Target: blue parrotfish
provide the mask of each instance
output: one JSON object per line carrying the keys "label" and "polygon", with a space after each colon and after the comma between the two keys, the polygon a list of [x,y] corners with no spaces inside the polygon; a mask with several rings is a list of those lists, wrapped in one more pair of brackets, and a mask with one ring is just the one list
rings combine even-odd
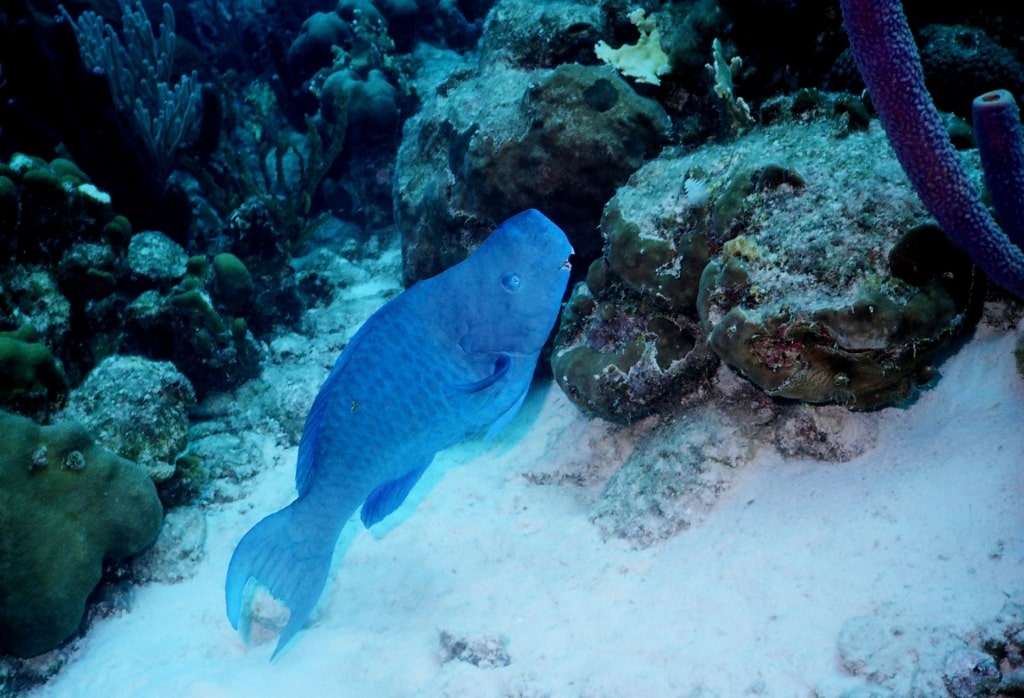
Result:
{"label": "blue parrotfish", "polygon": [[405,290],[374,313],[344,348],[315,399],[306,418],[298,450],[295,480],[297,498],[289,505],[259,521],[238,543],[228,567],[225,590],[227,617],[236,630],[249,603],[247,589],[253,579],[291,611],[273,655],[277,655],[305,624],[325,586],[337,540],[347,521],[361,505],[361,520],[368,528],[398,509],[438,452],[473,436],[495,434],[515,416],[525,399],[538,358],[558,316],[569,275],[572,247],[561,229],[536,210],[527,210],[503,222],[464,261]]}

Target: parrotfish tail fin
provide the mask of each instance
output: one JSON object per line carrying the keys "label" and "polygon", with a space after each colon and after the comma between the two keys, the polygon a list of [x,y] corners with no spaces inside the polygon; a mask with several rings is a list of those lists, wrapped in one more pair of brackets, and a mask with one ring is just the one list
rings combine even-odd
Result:
{"label": "parrotfish tail fin", "polygon": [[296,511],[293,504],[261,520],[241,540],[235,550],[229,564],[225,587],[227,616],[233,628],[239,629],[240,620],[244,629],[249,623],[243,613],[248,614],[246,590],[250,579],[254,579],[268,590],[271,595],[290,609],[290,616],[271,658],[276,656],[302,627],[319,600],[329,571],[335,543],[335,538],[314,527],[302,527],[293,522]]}

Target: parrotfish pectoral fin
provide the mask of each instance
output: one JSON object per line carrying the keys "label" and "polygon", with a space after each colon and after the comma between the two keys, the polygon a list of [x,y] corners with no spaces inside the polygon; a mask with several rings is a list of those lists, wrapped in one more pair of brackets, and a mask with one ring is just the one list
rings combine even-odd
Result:
{"label": "parrotfish pectoral fin", "polygon": [[415,485],[423,475],[430,463],[430,461],[419,467],[415,468],[404,475],[380,486],[368,496],[361,509],[361,519],[367,528],[379,522],[392,513],[402,504]]}
{"label": "parrotfish pectoral fin", "polygon": [[511,357],[507,354],[500,354],[495,363],[493,372],[481,380],[466,384],[454,386],[455,391],[463,393],[477,393],[494,385],[503,379],[508,373],[511,366]]}
{"label": "parrotfish pectoral fin", "polygon": [[527,386],[514,404],[494,421],[486,433],[485,440],[490,440],[507,426],[519,412],[527,396],[529,386]]}
{"label": "parrotfish pectoral fin", "polygon": [[272,658],[276,656],[301,628],[314,608],[324,587],[330,566],[336,538],[328,532],[304,528],[294,523],[295,510],[294,504],[263,519],[244,536],[236,548],[229,564],[225,588],[227,615],[232,626],[238,629],[243,610],[246,586],[250,579],[254,579],[264,586],[274,598],[288,607],[290,611],[289,619],[280,637]]}

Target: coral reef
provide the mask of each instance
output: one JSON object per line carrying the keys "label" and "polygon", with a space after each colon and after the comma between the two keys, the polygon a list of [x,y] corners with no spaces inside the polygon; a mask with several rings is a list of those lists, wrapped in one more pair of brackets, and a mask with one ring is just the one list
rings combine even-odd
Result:
{"label": "coral reef", "polygon": [[[163,533],[136,568],[139,581],[172,582],[192,575],[203,554],[205,518],[197,506],[244,497],[262,468],[299,440],[306,411],[326,367],[362,319],[348,295],[353,286],[382,303],[409,284],[459,262],[495,223],[524,208],[540,207],[568,232],[575,248],[573,282],[550,357],[555,379],[573,402],[613,435],[578,470],[527,474],[532,483],[596,485],[590,515],[603,534],[648,547],[699,521],[761,444],[789,457],[842,461],[871,446],[870,415],[849,412],[902,403],[937,375],[936,364],[970,332],[987,293],[985,276],[928,219],[928,210],[1005,288],[1020,296],[1022,162],[1018,112],[1007,94],[987,92],[973,118],[998,226],[985,211],[976,153],[946,149],[947,130],[969,131],[931,112],[931,101],[966,118],[967,99],[981,89],[1024,86],[1024,21],[986,0],[965,9],[906,2],[931,95],[913,72],[914,108],[884,95],[917,58],[904,31],[896,41],[869,30],[884,80],[869,80],[874,104],[864,100],[838,12],[824,4],[704,0],[631,3],[624,0],[361,0],[225,3],[197,0],[171,5],[127,0],[71,4],[56,17],[52,1],[9,0],[0,11],[0,271],[0,405],[45,424],[56,413],[79,421],[100,446],[69,425],[39,426],[4,415],[0,427],[14,436],[0,462],[0,619],[0,651],[32,654],[74,633],[103,558],[132,554],[153,537],[161,503],[170,510]],[[914,665],[921,694],[1021,693],[1019,608],[1008,608],[1007,622],[983,637],[936,641],[934,654]],[[839,647],[847,671],[874,681],[865,691],[902,696],[909,686],[880,678],[908,671],[912,647],[882,648],[891,631],[850,621]],[[441,632],[441,659],[450,673],[510,663],[504,637]],[[913,165],[909,185],[870,116],[877,106],[894,146],[925,136],[914,150],[918,168],[940,185],[922,207]],[[137,504],[95,505],[98,473],[109,473]],[[11,545],[29,520],[34,550],[64,549],[47,541],[73,541],[62,559]],[[67,522],[68,492],[82,491],[84,530]],[[884,7],[892,20],[892,1],[843,0],[844,11]],[[33,569],[46,584],[22,584],[24,569]],[[33,439],[48,446],[28,453],[19,444]],[[1024,376],[1024,336],[1015,351]],[[850,94],[819,94],[825,84]],[[1002,331],[1018,323],[1007,310]]]}
{"label": "coral reef", "polygon": [[696,322],[678,311],[661,309],[649,302],[620,294],[604,272],[602,259],[594,262],[586,282],[577,285],[563,312],[552,357],[552,368],[556,380],[569,397],[585,411],[615,422],[632,422],[665,405],[666,401],[688,394],[712,371],[717,362]]}
{"label": "coral reef", "polygon": [[258,374],[262,355],[245,319],[253,318],[260,329],[270,329],[264,314],[280,317],[284,302],[271,307],[249,301],[282,294],[282,284],[265,283],[257,290],[246,265],[236,258],[213,255],[213,266],[205,255],[191,261],[181,245],[159,230],[132,232],[131,223],[114,212],[107,195],[97,189],[72,163],[58,158],[50,162],[18,154],[0,166],[14,210],[3,245],[13,261],[0,276],[0,305],[8,319],[1,323],[10,388],[0,390],[9,406],[11,394],[45,389],[46,402],[40,406],[17,395],[17,403],[42,414],[63,395],[62,383],[77,384],[102,358],[120,352],[140,353],[151,358],[171,360],[193,381],[199,393],[230,386]]}
{"label": "coral reef", "polygon": [[166,289],[184,277],[188,258],[183,248],[160,231],[142,231],[131,236],[125,261],[130,277],[143,286],[150,286]]}
{"label": "coral reef", "polygon": [[1012,51],[996,42],[983,28],[959,25],[932,24],[917,30],[915,37],[920,46],[920,57],[929,91],[937,108],[941,110],[967,116],[971,101],[978,95],[995,89],[1006,89],[1019,95],[1024,87],[1024,68]]}
{"label": "coral reef", "polygon": [[[97,66],[84,64],[74,26],[56,5],[45,5],[35,0],[13,0],[5,4],[0,19],[0,63],[5,68],[2,81],[4,136],[0,141],[0,159],[19,151],[44,156],[48,161],[56,157],[72,159],[115,204],[117,208],[143,227],[159,227],[177,238],[189,226],[190,210],[179,189],[166,186],[166,161],[158,162],[136,134],[131,110],[145,119],[146,136],[171,143],[177,125],[163,118],[170,95],[165,82],[163,92],[143,73],[119,74],[114,81],[130,90],[119,96],[126,111],[121,111],[115,101],[114,87],[107,74],[118,65],[143,71],[147,63],[141,52],[164,49],[174,33],[162,32],[160,42],[144,43],[152,34],[144,13],[130,12],[133,24],[129,31],[137,41],[129,47],[139,60],[128,64],[118,62],[113,44],[97,46],[97,53],[113,58],[116,65],[94,70]],[[90,36],[104,42],[102,19],[92,24]],[[161,56],[160,65],[149,64],[153,71],[171,70],[170,60]],[[184,102],[195,103],[199,95],[195,89]],[[200,100],[204,119],[208,100]],[[115,6],[111,2],[101,9],[108,11]],[[109,24],[118,25],[108,14]]]}
{"label": "coral reef", "polygon": [[121,340],[122,350],[130,352],[137,351],[155,359],[172,361],[189,380],[200,397],[210,391],[227,389],[259,374],[263,353],[249,328],[243,313],[252,306],[247,302],[247,289],[252,290],[252,282],[240,261],[221,256],[219,265],[213,265],[202,255],[188,259],[178,282],[164,294],[152,288],[138,295],[126,308],[125,335]]}
{"label": "coral reef", "polygon": [[109,195],[98,189],[82,171],[66,159],[56,158],[50,161],[16,152],[5,162],[0,162],[0,174],[3,178],[3,195],[7,208],[6,223],[11,234],[3,236],[3,252],[22,262],[56,261],[73,241],[97,241],[103,238],[103,225],[115,217]]}
{"label": "coral reef", "polygon": [[81,621],[86,599],[100,580],[103,559],[118,559],[137,553],[152,543],[161,524],[162,510],[153,483],[142,468],[96,445],[82,427],[71,421],[42,427],[23,417],[0,412],[0,430],[5,435],[0,460],[0,598],[0,651],[28,657],[53,648],[75,632]]}
{"label": "coral reef", "polygon": [[169,4],[163,3],[159,35],[155,36],[141,1],[137,0],[133,6],[125,0],[119,0],[122,27],[120,35],[95,12],[84,11],[76,21],[62,8],[63,18],[73,26],[85,68],[107,77],[110,93],[122,117],[148,156],[148,164],[157,170],[157,176],[166,177],[172,165],[175,151],[194,141],[198,124],[200,97],[196,72],[180,76],[175,83],[174,58],[176,42],[174,12]]}
{"label": "coral reef", "polygon": [[[630,421],[641,418],[675,396],[687,394],[714,369],[717,362],[696,321],[695,304],[700,276],[709,258],[707,227],[706,183],[695,177],[687,162],[664,155],[643,166],[606,204],[600,224],[605,239],[604,256],[591,265],[585,282],[576,286],[564,310],[551,362],[557,382],[575,402],[588,411],[614,421]],[[681,189],[678,182],[690,183]]]}
{"label": "coral reef", "polygon": [[230,253],[220,253],[214,257],[212,262],[213,276],[213,297],[227,312],[235,316],[244,314],[251,302],[254,292],[254,283],[251,275],[246,267],[239,258]]}

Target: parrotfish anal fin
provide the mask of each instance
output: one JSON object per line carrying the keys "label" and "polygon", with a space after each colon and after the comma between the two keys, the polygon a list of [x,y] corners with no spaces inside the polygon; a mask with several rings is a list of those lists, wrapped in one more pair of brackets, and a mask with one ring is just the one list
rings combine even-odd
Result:
{"label": "parrotfish anal fin", "polygon": [[379,522],[392,513],[404,502],[410,492],[426,470],[432,458],[424,464],[412,470],[400,477],[384,484],[375,489],[366,499],[361,510],[361,519],[367,528]]}
{"label": "parrotfish anal fin", "polygon": [[502,380],[509,372],[511,365],[511,357],[507,354],[500,354],[495,362],[493,373],[480,380],[471,383],[454,386],[454,390],[464,393],[477,393],[490,387]]}

